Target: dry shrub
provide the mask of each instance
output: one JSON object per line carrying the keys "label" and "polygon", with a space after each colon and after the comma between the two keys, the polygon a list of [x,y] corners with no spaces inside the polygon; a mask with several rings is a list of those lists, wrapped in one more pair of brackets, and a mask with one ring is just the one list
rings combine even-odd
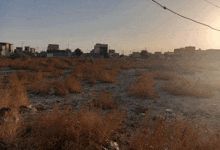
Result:
{"label": "dry shrub", "polygon": [[30,92],[34,92],[38,94],[44,94],[42,95],[46,94],[49,94],[51,86],[50,82],[46,79],[41,80],[43,81],[38,81],[34,82],[28,86],[28,91]]}
{"label": "dry shrub", "polygon": [[205,84],[200,81],[201,80],[193,81],[183,77],[176,77],[162,85],[161,87],[163,90],[168,92],[174,95],[187,96],[189,96],[201,98],[209,98],[213,97],[213,88],[208,85]]}
{"label": "dry shrub", "polygon": [[116,81],[116,76],[122,71],[119,69],[113,69],[112,71],[106,70],[103,68],[105,67],[99,64],[93,64],[90,62],[86,62],[82,64],[79,64],[79,63],[74,67],[74,71],[72,75],[76,77],[77,79],[84,80],[88,80],[89,82],[96,83],[96,81],[99,81],[105,83],[105,82],[110,83],[115,83]]}
{"label": "dry shrub", "polygon": [[53,82],[52,80],[50,85],[53,87],[54,91],[54,94],[57,95],[63,96],[64,95],[68,94],[68,88],[65,86],[64,81],[53,80]]}
{"label": "dry shrub", "polygon": [[31,83],[34,82],[39,81],[44,79],[42,78],[46,78],[45,75],[44,77],[42,72],[37,72],[35,73],[29,73],[28,79]]}
{"label": "dry shrub", "polygon": [[22,118],[20,114],[18,114],[18,111],[14,109],[13,108],[10,112],[6,112],[4,116],[4,122],[5,123],[1,124],[0,135],[1,143],[4,143],[5,147],[10,147],[14,149],[16,148],[16,142],[15,142],[18,136],[19,130],[23,128],[23,123]]}
{"label": "dry shrub", "polygon": [[29,80],[29,75],[26,71],[22,70],[18,70],[16,73],[16,75],[22,84],[26,84],[30,82],[29,81],[28,78]]}
{"label": "dry shrub", "polygon": [[52,68],[50,71],[50,75],[49,76],[50,78],[54,78],[62,76],[64,76],[64,74],[62,70],[59,70],[55,68]]}
{"label": "dry shrub", "polygon": [[155,79],[169,80],[173,79],[177,77],[177,74],[173,72],[163,71],[155,71],[154,75],[155,77]]}
{"label": "dry shrub", "polygon": [[74,93],[82,93],[82,90],[80,86],[80,81],[78,80],[73,76],[69,75],[65,80],[64,82],[66,87],[68,88],[69,92]]}
{"label": "dry shrub", "polygon": [[92,93],[91,98],[91,103],[92,107],[95,107],[103,109],[111,109],[116,107],[117,106],[117,102],[113,102],[113,100],[110,94],[111,93],[109,93],[105,91],[103,93],[101,92],[96,93],[98,94]]}
{"label": "dry shrub", "polygon": [[[175,150],[180,149],[199,149],[203,150],[210,149],[219,149],[220,147],[219,142],[218,144],[219,138],[219,133],[216,134],[210,133],[207,124],[205,128],[203,124],[202,126],[192,127],[189,120],[178,119],[175,117],[173,122],[171,122],[167,119],[167,115],[165,118],[159,116],[158,115],[153,123],[151,118],[146,117],[143,121],[142,120],[141,127],[133,134],[129,144],[129,149],[133,150],[146,149],[171,149]],[[208,135],[209,138],[203,138]],[[206,133],[203,131],[207,131]]]}
{"label": "dry shrub", "polygon": [[68,63],[61,60],[63,59],[60,58],[47,58],[46,61],[48,64],[48,66],[50,66],[54,67],[58,69],[68,69],[69,67]]}
{"label": "dry shrub", "polygon": [[103,70],[103,71],[96,75],[96,80],[101,82],[104,83],[116,83],[116,75],[114,75],[114,73],[110,71]]}
{"label": "dry shrub", "polygon": [[5,67],[9,67],[12,60],[8,58],[0,58],[0,63],[1,61],[0,66],[0,68]]}
{"label": "dry shrub", "polygon": [[8,80],[6,84],[5,82],[4,89],[0,89],[1,90],[0,94],[1,99],[0,100],[1,108],[3,107],[16,108],[20,107],[22,105],[28,105],[29,103],[28,98],[26,93],[26,89],[19,80],[17,76],[15,75],[11,75],[13,76],[10,76],[6,79]]}
{"label": "dry shrub", "polygon": [[25,65],[26,67],[26,64],[24,63],[25,62],[20,59],[16,59],[12,61],[11,62],[9,66],[11,69],[19,69],[17,70],[22,69],[26,69]]}
{"label": "dry shrub", "polygon": [[[117,138],[117,134],[121,131],[122,127],[122,122],[125,122],[126,115],[116,110],[106,114],[102,112],[98,111],[89,111],[86,109],[82,109],[78,112],[74,112],[69,110],[65,110],[61,113],[60,109],[56,106],[52,113],[45,113],[39,114],[33,117],[33,123],[29,124],[30,128],[31,128],[31,132],[24,137],[19,139],[15,142],[21,147],[25,149],[70,149],[76,149],[80,150],[87,149],[102,149],[102,146],[106,144],[106,140],[112,140]],[[20,135],[26,131],[22,130],[19,134]]]}
{"label": "dry shrub", "polygon": [[154,78],[153,74],[146,74],[142,76],[137,79],[135,84],[128,88],[129,92],[129,94],[137,97],[147,98],[155,96],[154,90],[154,86],[156,86],[156,83],[154,82]]}

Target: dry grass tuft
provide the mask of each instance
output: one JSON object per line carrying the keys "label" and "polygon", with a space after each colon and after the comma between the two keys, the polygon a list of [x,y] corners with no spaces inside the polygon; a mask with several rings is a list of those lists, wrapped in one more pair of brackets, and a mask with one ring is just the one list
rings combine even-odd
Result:
{"label": "dry grass tuft", "polygon": [[49,76],[50,78],[54,78],[62,76],[64,76],[64,74],[62,70],[59,70],[53,67],[50,67],[49,72],[50,70],[50,75]]}
{"label": "dry grass tuft", "polygon": [[52,82],[51,80],[51,86],[52,86],[54,90],[54,94],[57,95],[64,96],[62,95],[67,95],[69,93],[68,90],[68,89],[65,84],[64,81],[53,80]]}
{"label": "dry grass tuft", "polygon": [[[115,110],[110,113],[105,114],[105,113],[98,111],[89,111],[85,109],[82,109],[78,112],[74,112],[70,110],[65,110],[61,113],[60,109],[56,106],[53,112],[49,113],[42,113],[37,115],[32,118],[32,123],[27,123],[23,125],[23,126],[17,134],[19,135],[14,143],[17,144],[17,148],[19,147],[25,149],[77,149],[81,150],[86,149],[102,149],[102,146],[106,144],[106,139],[111,140],[116,139],[118,134],[122,128],[122,124],[125,120],[126,116],[125,114]],[[6,141],[11,147],[12,141]],[[25,133],[26,132],[25,128],[31,129],[29,132]]]}
{"label": "dry grass tuft", "polygon": [[111,109],[116,107],[117,106],[117,102],[113,102],[113,100],[110,94],[111,93],[109,93],[106,91],[102,92],[104,93],[100,92],[96,94],[94,93],[92,93],[91,98],[91,103],[92,107],[95,107],[103,109]]}
{"label": "dry grass tuft", "polygon": [[154,81],[154,75],[152,74],[146,74],[142,76],[137,79],[135,84],[130,87],[129,87],[128,91],[129,89],[129,94],[134,96],[139,97],[145,98],[154,97],[155,95],[154,90],[154,86],[156,86],[156,83]]}
{"label": "dry grass tuft", "polygon": [[[114,69],[111,71],[104,69],[104,66],[103,66],[99,64],[93,64],[90,62],[86,62],[82,64],[78,64],[74,67],[74,71],[72,75],[73,77],[74,75],[77,79],[84,80],[88,80],[89,82],[96,83],[98,81],[102,82],[103,83],[115,83],[116,81],[116,76],[122,71],[119,69]],[[100,59],[99,61],[101,61]]]}
{"label": "dry grass tuft", "polygon": [[210,86],[203,83],[200,80],[194,81],[188,79],[183,77],[177,77],[167,82],[163,85],[161,87],[163,90],[175,95],[184,96],[189,96],[201,98],[209,98],[213,97],[213,88],[210,87]]}
{"label": "dry grass tuft", "polygon": [[180,118],[175,117],[171,123],[166,114],[165,118],[158,115],[152,123],[152,119],[154,118],[146,116],[144,120],[142,121],[141,126],[140,128],[135,131],[130,140],[129,147],[129,149],[133,150],[144,149],[199,149],[203,150],[210,149],[219,149],[220,145],[218,144],[217,144],[219,140],[219,133],[215,133],[215,134],[209,131],[209,127],[208,126],[204,124],[200,124],[200,125],[196,127],[192,127],[191,122],[190,124],[191,121]]}
{"label": "dry grass tuft", "polygon": [[29,76],[27,72],[23,70],[18,70],[16,73],[16,74],[18,78],[22,84],[25,84],[29,82],[28,80],[28,76]]}
{"label": "dry grass tuft", "polygon": [[22,105],[28,105],[29,103],[28,98],[26,93],[26,89],[19,80],[17,76],[16,75],[12,75],[7,78],[7,82],[3,84],[2,88],[0,90],[0,100],[1,108],[3,107],[16,108],[20,107]]}
{"label": "dry grass tuft", "polygon": [[46,79],[41,80],[43,81],[38,81],[34,82],[28,86],[28,91],[30,92],[34,92],[38,94],[44,94],[42,95],[49,94],[51,86],[50,82]]}
{"label": "dry grass tuft", "polygon": [[78,80],[73,76],[69,75],[65,80],[64,82],[66,87],[68,88],[69,92],[74,93],[82,93],[82,90],[80,86],[80,81]]}

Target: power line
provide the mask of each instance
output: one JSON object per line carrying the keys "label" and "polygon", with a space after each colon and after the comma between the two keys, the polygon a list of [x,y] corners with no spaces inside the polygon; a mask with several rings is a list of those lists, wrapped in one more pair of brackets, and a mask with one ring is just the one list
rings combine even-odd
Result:
{"label": "power line", "polygon": [[154,0],[151,0],[156,3],[163,8],[163,9],[168,10],[173,13],[179,16],[192,21],[197,23],[208,27],[214,30],[219,31],[220,31],[220,30],[214,28],[210,26],[203,23],[201,23],[192,19],[189,18],[181,15],[173,11],[168,8],[167,8],[164,6],[163,6],[159,3]]}
{"label": "power line", "polygon": [[206,0],[203,1],[205,1],[210,4],[211,4],[216,7],[219,8],[220,8],[217,4],[216,6],[215,4],[210,2]]}

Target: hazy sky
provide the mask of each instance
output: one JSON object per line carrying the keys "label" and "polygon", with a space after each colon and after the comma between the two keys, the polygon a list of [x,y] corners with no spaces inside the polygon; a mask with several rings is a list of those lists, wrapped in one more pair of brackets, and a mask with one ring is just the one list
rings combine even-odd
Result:
{"label": "hazy sky", "polygon": [[[86,52],[93,49],[96,43],[108,44],[111,48],[121,53],[123,49],[126,55],[132,51],[140,51],[146,47],[148,51],[152,52],[157,51],[173,51],[174,48],[189,46],[196,46],[196,49],[220,49],[220,32],[198,24],[180,17],[162,8],[154,3],[150,0],[0,0],[0,41],[12,43],[16,47],[21,46],[24,40],[24,46],[29,45],[32,47],[39,47],[37,51],[45,50],[48,44],[59,44],[61,49],[65,49],[69,47],[72,50],[79,48]],[[220,29],[220,9],[202,0],[155,0],[170,9],[180,14],[211,26]],[[208,0],[219,6],[220,6],[220,0]]]}

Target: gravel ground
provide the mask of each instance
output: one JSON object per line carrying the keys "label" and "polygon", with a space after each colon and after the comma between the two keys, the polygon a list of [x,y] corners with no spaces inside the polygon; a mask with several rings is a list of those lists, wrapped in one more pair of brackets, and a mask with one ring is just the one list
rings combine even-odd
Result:
{"label": "gravel ground", "polygon": [[[219,98],[220,94],[219,91],[214,91],[215,96],[211,98],[200,98],[188,97],[176,96],[172,95],[164,91],[159,87],[168,81],[162,80],[155,80],[156,84],[155,91],[159,98],[138,98],[131,96],[127,94],[128,90],[127,90],[138,77],[137,73],[137,69],[127,69],[122,73],[117,76],[117,83],[103,83],[97,82],[96,84],[92,84],[84,81],[82,86],[83,92],[80,94],[71,94],[64,96],[45,95],[29,94],[30,100],[36,105],[40,104],[44,106],[47,112],[54,108],[55,104],[60,102],[62,103],[69,100],[72,107],[72,109],[77,109],[82,106],[84,102],[91,102],[90,98],[91,92],[97,92],[101,90],[105,90],[112,93],[112,97],[119,100],[119,107],[122,107],[128,111],[128,118],[137,118],[128,120],[129,123],[136,122],[141,123],[141,121],[145,116],[145,114],[149,107],[151,106],[152,115],[154,116],[159,114],[161,112],[166,112],[161,116],[169,115],[167,116],[171,119],[176,116],[190,119],[194,119],[197,115],[200,121],[206,118],[207,122],[206,123],[212,127],[213,131],[217,129],[216,126],[212,125],[215,118],[219,123],[220,109],[220,105]],[[195,80],[199,78],[208,83],[210,77],[212,79],[212,83],[216,83],[213,77],[210,73],[205,72],[201,72],[197,74],[185,74],[180,71],[176,71],[179,75],[190,79]],[[9,74],[14,73],[17,71],[6,69],[1,69],[0,74]],[[63,71],[67,74],[71,73],[67,70]],[[167,109],[172,111],[166,111]]]}
{"label": "gravel ground", "polygon": [[[80,94],[70,94],[62,97],[58,96],[50,95],[42,96],[40,95],[30,94],[29,97],[35,105],[40,104],[44,105],[47,111],[55,106],[56,101],[63,102],[70,100],[71,105],[73,109],[77,109],[82,106],[84,102],[91,102],[90,98],[91,92],[97,92],[101,90],[105,90],[112,93],[112,97],[119,100],[119,107],[124,107],[128,112],[128,118],[135,118],[137,119],[128,120],[129,123],[135,122],[141,123],[141,121],[145,116],[145,114],[151,104],[152,115],[155,116],[161,112],[165,112],[162,116],[168,115],[171,120],[176,116],[190,119],[194,119],[198,115],[198,120],[206,119],[208,125],[212,125],[215,118],[218,121],[220,121],[219,117],[220,115],[220,104],[218,100],[220,92],[215,91],[215,96],[212,98],[202,98],[186,97],[176,96],[172,95],[164,91],[159,87],[168,81],[162,80],[155,80],[157,84],[155,88],[155,91],[159,98],[138,98],[131,96],[127,94],[128,90],[127,89],[138,77],[135,69],[129,69],[118,75],[116,83],[102,83],[98,82],[95,84],[84,82],[82,86],[83,92]],[[184,76],[190,79],[196,78],[189,74]],[[166,109],[172,110],[170,112],[166,111]],[[212,126],[213,129],[216,129],[215,126]]]}

